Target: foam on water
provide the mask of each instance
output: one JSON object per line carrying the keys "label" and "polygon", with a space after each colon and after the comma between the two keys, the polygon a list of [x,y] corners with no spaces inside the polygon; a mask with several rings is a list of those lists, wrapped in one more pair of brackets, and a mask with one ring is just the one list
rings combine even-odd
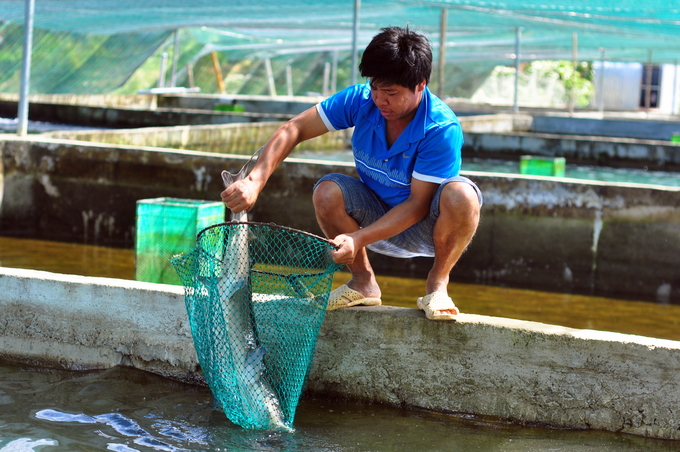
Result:
{"label": "foam on water", "polygon": [[[157,438],[143,428],[135,421],[119,413],[109,413],[93,416],[82,414],[71,414],[52,409],[44,409],[35,414],[36,419],[44,420],[62,423],[101,424],[111,427],[114,431],[123,436],[133,438],[133,442],[138,445],[148,447],[154,450],[164,452],[183,452],[189,449],[177,447],[164,440]],[[201,438],[201,433],[197,436],[189,434],[177,425],[171,425],[166,421],[159,432],[162,436],[169,437],[184,442],[206,444]],[[124,444],[114,443],[108,443],[108,449],[117,452],[139,451]],[[101,435],[115,440],[115,437],[100,432]]]}

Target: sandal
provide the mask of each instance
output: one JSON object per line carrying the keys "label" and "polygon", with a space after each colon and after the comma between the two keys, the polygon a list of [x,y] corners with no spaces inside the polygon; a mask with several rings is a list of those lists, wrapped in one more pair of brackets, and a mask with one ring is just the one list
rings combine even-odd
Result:
{"label": "sandal", "polygon": [[[459,309],[456,307],[451,298],[442,292],[434,292],[418,299],[417,304],[418,308],[424,311],[427,318],[431,320],[455,320],[455,315],[459,314]],[[446,310],[454,310],[456,314],[443,313],[439,313]]]}
{"label": "sandal", "polygon": [[360,305],[370,306],[381,305],[381,298],[368,298],[361,294],[361,293],[350,288],[345,283],[336,289],[330,292],[327,310],[330,311],[342,308]]}

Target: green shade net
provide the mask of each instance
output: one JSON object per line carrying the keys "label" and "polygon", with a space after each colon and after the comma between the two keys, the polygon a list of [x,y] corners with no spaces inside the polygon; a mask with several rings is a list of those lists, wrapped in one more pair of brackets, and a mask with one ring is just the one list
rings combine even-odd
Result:
{"label": "green shade net", "polygon": [[208,227],[198,234],[196,248],[191,252],[173,257],[172,262],[185,288],[185,301],[195,346],[203,374],[217,402],[231,421],[245,428],[291,430],[295,413],[314,354],[318,332],[325,314],[334,272],[341,267],[332,261],[330,254],[331,246],[327,240],[308,233],[276,225],[251,222],[231,222]]}
{"label": "green shade net", "polygon": [[[337,89],[350,84],[354,2],[333,0],[321,2],[312,0],[196,0],[189,2],[177,0],[130,1],[56,0],[35,2],[33,65],[30,94],[94,94],[129,88],[128,94],[156,85],[163,52],[169,53],[168,66],[177,62],[176,86],[190,86],[187,65],[202,93],[219,93],[210,54],[217,51],[228,94],[269,94],[269,77],[265,61],[269,61],[277,94],[287,94],[286,72],[290,67],[292,90],[295,96],[321,90],[326,64],[337,65]],[[436,67],[440,62],[440,52],[443,48],[447,77],[443,93],[459,96],[471,93],[477,80],[485,77],[495,65],[514,65],[516,29],[521,28],[521,60],[572,60],[575,49],[581,62],[599,60],[677,64],[680,53],[680,3],[674,0],[542,0],[529,2],[525,0],[375,0],[361,3],[356,42],[359,54],[382,26],[407,26],[426,35],[432,42]],[[0,92],[18,92],[25,4],[24,0],[0,0]],[[442,11],[447,12],[445,37],[441,35]],[[174,48],[175,30],[179,39],[176,56]]]}

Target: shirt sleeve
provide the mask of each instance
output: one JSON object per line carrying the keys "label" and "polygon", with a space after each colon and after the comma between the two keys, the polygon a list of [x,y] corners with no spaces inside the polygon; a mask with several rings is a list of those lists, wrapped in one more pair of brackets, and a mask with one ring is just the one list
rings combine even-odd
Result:
{"label": "shirt sleeve", "polygon": [[317,110],[329,131],[335,131],[350,128],[354,126],[361,106],[365,103],[366,99],[370,100],[370,90],[367,97],[366,92],[365,85],[353,85],[329,97],[317,105]]}
{"label": "shirt sleeve", "polygon": [[461,164],[461,150],[463,143],[463,134],[459,123],[452,122],[446,125],[440,126],[435,129],[428,131],[426,138],[422,141],[415,164],[412,177],[419,180],[436,183],[440,183],[448,178],[459,175]]}

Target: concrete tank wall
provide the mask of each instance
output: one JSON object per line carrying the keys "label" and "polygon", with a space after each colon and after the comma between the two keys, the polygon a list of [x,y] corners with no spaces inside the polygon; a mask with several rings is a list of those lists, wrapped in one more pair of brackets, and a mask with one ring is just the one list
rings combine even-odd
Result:
{"label": "concrete tank wall", "polygon": [[[466,172],[480,186],[485,196],[481,222],[476,237],[452,273],[452,280],[489,284],[621,297],[666,302],[680,302],[680,189],[603,183],[512,175]],[[0,143],[3,172],[3,195],[0,207],[0,232],[4,234],[133,248],[136,200],[161,197],[218,200],[223,187],[219,174],[224,168],[235,172],[249,157],[197,152],[85,143],[49,139],[8,137]],[[271,222],[321,234],[315,220],[311,199],[312,186],[323,175],[334,171],[356,176],[353,164],[289,159],[276,170],[249,217],[254,221]],[[425,277],[432,262],[429,258],[395,259],[371,253],[371,260],[380,274]]]}
{"label": "concrete tank wall", "polygon": [[[500,318],[461,314],[456,322],[435,322],[426,320],[423,313],[415,309],[385,307],[343,309],[327,313],[320,331],[315,356],[306,388],[306,394],[341,397],[476,416],[487,416],[526,424],[566,428],[597,429],[668,439],[680,439],[680,418],[676,412],[680,399],[680,342],[613,333],[584,330]],[[183,380],[202,384],[180,287],[103,278],[82,277],[27,270],[0,268],[0,326],[0,358],[70,369],[109,368],[120,364]]]}
{"label": "concrete tank wall", "polygon": [[555,157],[565,157],[570,164],[593,165],[603,165],[613,167],[634,168],[667,171],[680,171],[680,148],[678,144],[660,140],[648,140],[625,138],[609,138],[593,136],[554,134],[514,131],[495,133],[482,133],[474,131],[466,131],[463,152],[464,157],[487,159],[491,158],[512,159],[518,160],[522,155],[529,155]]}

